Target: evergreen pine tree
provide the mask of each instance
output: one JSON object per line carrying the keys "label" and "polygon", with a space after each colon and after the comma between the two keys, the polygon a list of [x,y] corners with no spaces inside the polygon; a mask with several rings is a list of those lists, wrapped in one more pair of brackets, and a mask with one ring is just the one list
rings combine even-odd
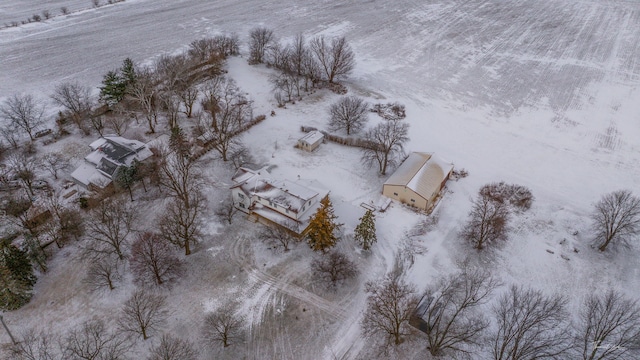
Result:
{"label": "evergreen pine tree", "polygon": [[33,269],[25,252],[10,244],[3,244],[0,249],[0,309],[5,310],[14,310],[19,308],[29,302],[36,279],[33,273]]}
{"label": "evergreen pine tree", "polygon": [[138,163],[135,159],[130,166],[123,166],[118,169],[114,180],[117,186],[121,188],[127,189],[130,195],[131,201],[134,201],[132,193],[132,187],[134,183],[138,180]]}
{"label": "evergreen pine tree", "polygon": [[45,252],[40,243],[40,241],[37,236],[28,233],[24,235],[24,239],[23,248],[26,253],[29,260],[35,265],[37,264],[41,272],[45,272],[49,269],[46,264],[47,256]]}
{"label": "evergreen pine tree", "polygon": [[114,71],[109,71],[104,77],[102,82],[103,86],[100,87],[100,100],[110,106],[114,105],[121,101],[124,97],[126,89],[126,85],[120,76]]}
{"label": "evergreen pine tree", "polygon": [[324,252],[337,244],[337,238],[334,232],[343,224],[336,223],[337,216],[334,213],[333,206],[328,196],[321,200],[321,205],[311,219],[307,234],[308,243],[314,251],[320,251]]}
{"label": "evergreen pine tree", "polygon": [[375,215],[371,210],[367,210],[365,214],[360,218],[360,224],[357,225],[354,232],[354,240],[365,250],[369,250],[372,244],[377,241],[375,223]]}
{"label": "evergreen pine tree", "polygon": [[169,141],[169,145],[170,149],[183,156],[189,156],[190,151],[190,147],[183,130],[178,126],[176,126],[171,129],[171,133]]}
{"label": "evergreen pine tree", "polygon": [[123,62],[119,75],[122,80],[125,90],[135,84],[137,77],[134,62],[130,58],[126,58]]}

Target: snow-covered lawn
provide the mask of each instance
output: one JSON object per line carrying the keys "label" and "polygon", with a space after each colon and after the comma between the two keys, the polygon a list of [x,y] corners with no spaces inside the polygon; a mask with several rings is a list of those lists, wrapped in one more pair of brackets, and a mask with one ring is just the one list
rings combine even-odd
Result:
{"label": "snow-covered lawn", "polygon": [[[627,187],[639,195],[640,131],[640,2],[623,0],[425,1],[263,1],[133,0],[93,10],[88,1],[67,1],[63,4],[83,11],[44,22],[0,30],[0,100],[17,92],[28,92],[45,99],[59,81],[76,81],[96,87],[105,72],[118,66],[126,56],[145,63],[161,54],[175,52],[201,36],[234,31],[245,41],[249,28],[265,24],[286,40],[298,33],[347,36],[356,53],[358,65],[346,84],[350,91],[372,102],[401,102],[406,105],[407,121],[411,124],[409,150],[435,152],[471,174],[467,178],[450,182],[443,199],[433,214],[439,221],[417,240],[426,249],[406,275],[421,290],[435,277],[453,271],[456,262],[471,254],[508,283],[519,283],[568,295],[574,308],[583,295],[614,287],[635,298],[640,291],[639,249],[600,254],[589,247],[589,211],[603,193]],[[199,343],[198,330],[204,313],[218,307],[226,298],[239,298],[251,328],[244,350],[248,358],[368,358],[371,354],[357,324],[365,302],[363,283],[390,270],[405,234],[425,218],[396,203],[377,217],[379,241],[370,255],[360,253],[348,239],[338,245],[360,263],[360,277],[335,293],[326,291],[307,274],[311,251],[302,243],[286,254],[273,252],[254,238],[260,226],[237,217],[229,228],[212,216],[206,239],[187,260],[189,274],[168,291],[172,315],[166,329]],[[254,102],[254,114],[277,113],[243,135],[243,139],[260,164],[273,165],[273,177],[315,179],[326,187],[348,235],[364,211],[360,203],[378,203],[385,178],[361,164],[358,150],[327,142],[311,154],[293,148],[303,125],[325,128],[328,105],[339,97],[321,89],[285,109],[276,108],[267,79],[272,70],[261,66],[247,66],[245,57],[229,59],[229,74]],[[132,289],[131,284],[98,298],[81,283],[83,265],[75,259],[75,246],[61,250],[52,261],[50,273],[40,277],[33,301],[22,310],[4,314],[9,326],[16,330],[45,324],[58,333],[87,318],[99,317],[113,323],[113,315]],[[528,186],[536,197],[532,209],[513,217],[508,241],[489,254],[475,254],[457,236],[480,185],[499,180]],[[202,159],[211,187],[208,193],[211,209],[226,193],[232,171],[209,154]],[[0,10],[0,23],[41,11],[41,1],[4,0]],[[135,351],[142,355],[149,344],[139,344]],[[75,138],[73,143],[89,143],[87,138]],[[0,330],[0,342],[10,342]],[[227,350],[226,357],[238,356]]]}

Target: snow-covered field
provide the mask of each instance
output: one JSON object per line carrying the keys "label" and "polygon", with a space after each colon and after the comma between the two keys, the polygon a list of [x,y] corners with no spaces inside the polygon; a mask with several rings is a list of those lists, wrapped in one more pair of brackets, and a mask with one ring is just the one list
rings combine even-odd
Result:
{"label": "snow-covered field", "polygon": [[[471,176],[451,184],[436,212],[438,225],[420,239],[428,251],[417,259],[408,276],[421,290],[438,274],[450,272],[454,262],[470,252],[456,237],[480,185],[501,180],[531,187],[536,199],[531,211],[514,218],[508,242],[491,257],[490,267],[505,280],[570,295],[574,306],[585,293],[615,287],[636,298],[640,292],[639,250],[602,254],[589,249],[588,215],[592,205],[604,193],[625,187],[639,193],[640,165],[640,2],[619,0],[510,0],[349,1],[135,0],[91,10],[90,1],[62,0],[49,3],[80,11],[43,22],[0,30],[0,100],[17,92],[31,93],[45,99],[58,82],[73,80],[96,87],[105,72],[118,66],[126,56],[144,63],[161,54],[178,51],[197,38],[223,32],[237,32],[244,41],[250,28],[260,24],[271,28],[285,40],[300,32],[310,35],[345,35],[355,50],[358,65],[346,84],[352,92],[372,102],[399,101],[407,105],[407,121],[411,123],[409,150],[434,152],[468,170]],[[358,259],[362,273],[358,281],[335,293],[326,293],[306,275],[310,251],[302,244],[286,255],[271,253],[251,238],[258,226],[236,218],[237,229],[226,229],[212,220],[210,236],[188,260],[191,271],[187,279],[170,290],[173,315],[168,328],[196,340],[202,314],[227,297],[239,297],[252,325],[245,356],[252,359],[283,358],[370,358],[357,322],[364,304],[363,282],[380,276],[389,270],[403,234],[419,222],[422,217],[396,204],[378,218],[379,242],[370,256],[359,255],[349,241],[339,245]],[[361,213],[360,203],[379,200],[383,180],[374,171],[360,166],[358,151],[328,143],[310,155],[293,149],[301,125],[326,126],[326,107],[338,96],[319,91],[250,130],[243,138],[262,163],[275,164],[274,176],[317,179],[326,186],[347,229],[352,229]],[[32,304],[4,316],[13,329],[48,323],[57,332],[91,316],[106,317],[128,296],[128,287],[97,302],[81,285],[79,264],[72,260],[73,249],[65,249],[54,258],[50,273],[40,278]],[[247,65],[243,58],[229,60],[229,73],[255,101],[255,114],[268,113],[275,108],[266,78],[271,70]],[[42,1],[2,0],[0,23],[41,11]],[[229,171],[212,171],[211,200],[221,197],[229,180]],[[220,164],[205,156],[207,169]],[[10,341],[0,330],[0,342]]]}

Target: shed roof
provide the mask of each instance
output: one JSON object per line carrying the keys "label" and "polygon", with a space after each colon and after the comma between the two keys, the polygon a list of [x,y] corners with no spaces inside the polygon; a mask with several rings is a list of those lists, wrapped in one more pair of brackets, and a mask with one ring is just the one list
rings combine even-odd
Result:
{"label": "shed roof", "polygon": [[307,144],[314,144],[318,142],[323,140],[324,136],[320,131],[314,130],[308,133],[298,141],[309,143]]}
{"label": "shed roof", "polygon": [[453,168],[453,165],[437,157],[432,154],[420,152],[413,152],[389,178],[383,185],[392,185],[405,186],[426,199],[430,199],[435,191],[439,191],[441,183],[445,180]]}

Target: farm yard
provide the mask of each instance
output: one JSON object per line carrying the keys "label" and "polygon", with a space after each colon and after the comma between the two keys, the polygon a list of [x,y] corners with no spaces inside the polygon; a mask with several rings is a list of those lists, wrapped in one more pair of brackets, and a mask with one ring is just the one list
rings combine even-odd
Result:
{"label": "farm yard", "polygon": [[[288,252],[276,243],[263,241],[265,226],[238,211],[230,222],[219,214],[229,196],[236,167],[214,148],[195,161],[204,198],[202,235],[188,256],[178,249],[181,273],[155,292],[166,297],[166,320],[144,340],[140,336],[124,355],[131,359],[146,358],[167,334],[191,342],[200,359],[429,359],[427,335],[417,332],[404,342],[381,351],[384,338],[366,335],[362,323],[368,301],[367,281],[380,282],[386,274],[401,272],[403,281],[414,286],[418,296],[467,263],[486,269],[500,284],[479,308],[488,315],[514,284],[566,297],[567,320],[578,321],[585,297],[612,289],[636,301],[640,292],[640,245],[637,234],[628,249],[613,246],[602,252],[593,246],[592,212],[603,195],[625,188],[639,196],[640,126],[640,4],[634,1],[429,1],[285,2],[131,0],[94,7],[90,1],[63,0],[46,2],[5,0],[0,11],[0,25],[22,20],[49,7],[57,15],[48,20],[0,29],[0,104],[15,94],[30,94],[46,103],[46,128],[54,129],[58,109],[49,99],[58,84],[71,81],[91,87],[96,98],[105,74],[130,57],[138,66],[152,65],[162,56],[184,54],[195,39],[236,33],[240,42],[239,54],[225,58],[223,71],[250,103],[252,117],[267,116],[239,136],[249,155],[247,168],[267,168],[272,179],[308,182],[327,190],[341,227],[336,248],[356,264],[359,273],[330,289],[311,269],[312,260],[322,257],[303,242],[292,241]],[[307,126],[329,132],[329,106],[352,94],[371,104],[403,103],[409,135],[403,150],[435,153],[469,176],[449,179],[434,210],[429,215],[397,202],[375,213],[377,242],[366,252],[354,240],[354,230],[368,209],[383,204],[382,187],[396,167],[381,176],[377,164],[362,164],[362,149],[326,141],[311,153],[294,147]],[[47,272],[38,271],[32,299],[20,309],[2,313],[7,326],[18,338],[30,329],[65,336],[88,320],[100,319],[110,331],[120,328],[118,312],[140,285],[128,264],[113,290],[96,290],[85,280],[91,264],[83,250],[89,234],[60,248],[48,246]],[[249,32],[258,25],[271,29],[282,44],[292,42],[296,35],[346,37],[356,57],[353,72],[338,81],[347,91],[346,96],[319,86],[281,107],[274,97],[273,82],[277,67],[249,63]],[[477,251],[462,235],[481,186],[500,181],[529,188],[534,198],[530,209],[511,211],[505,239]],[[51,134],[35,140],[36,158],[55,151],[69,156],[71,167],[57,180],[43,171],[39,177],[60,192],[99,134],[92,130],[88,136],[77,129],[53,142]],[[132,189],[133,202],[127,201],[138,217],[131,234],[159,230],[163,210],[172,202],[164,187],[137,184]],[[243,336],[224,347],[205,337],[204,317],[228,305],[243,319]],[[172,133],[163,114],[152,134],[143,116],[129,124],[121,136],[146,142],[168,139]],[[178,115],[188,137],[194,137],[196,120]],[[471,359],[493,358],[488,347],[473,347]],[[369,111],[365,131],[387,121]],[[8,334],[0,329],[0,344],[5,352],[12,342]],[[493,320],[483,335],[490,336],[498,324]],[[64,204],[89,215],[72,200]],[[70,15],[58,14],[60,6],[68,6]],[[45,190],[35,190],[36,197],[45,197]]]}

